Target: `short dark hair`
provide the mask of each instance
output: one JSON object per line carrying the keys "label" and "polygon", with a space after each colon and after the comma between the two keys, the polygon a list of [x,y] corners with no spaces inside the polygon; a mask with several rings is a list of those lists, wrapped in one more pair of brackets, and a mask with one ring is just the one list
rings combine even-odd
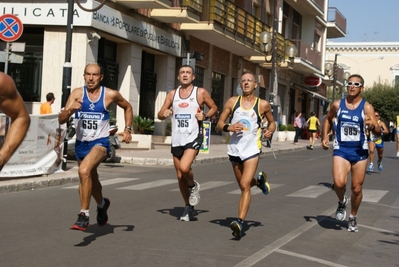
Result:
{"label": "short dark hair", "polygon": [[192,69],[192,73],[195,74],[195,71],[193,67],[187,64],[183,65],[179,68],[178,73],[179,75],[181,68],[183,68],[188,67]]}
{"label": "short dark hair", "polygon": [[50,94],[49,92],[46,96],[46,100],[48,101],[52,101],[51,100],[55,99],[55,98],[54,94],[50,92]]}
{"label": "short dark hair", "polygon": [[358,74],[353,74],[349,76],[348,80],[348,82],[350,78],[355,77],[360,79],[360,82],[364,88],[364,80],[362,76]]}

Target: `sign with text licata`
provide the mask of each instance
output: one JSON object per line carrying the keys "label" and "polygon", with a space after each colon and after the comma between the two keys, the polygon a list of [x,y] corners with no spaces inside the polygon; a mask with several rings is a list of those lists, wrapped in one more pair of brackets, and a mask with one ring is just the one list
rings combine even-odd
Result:
{"label": "sign with text licata", "polygon": [[[149,23],[137,19],[112,8],[105,6],[94,12],[87,12],[81,9],[75,4],[73,12],[73,26],[83,26],[92,27],[118,37],[162,51],[175,56],[180,56],[181,48],[181,38],[180,36],[157,27]],[[0,15],[10,13],[20,18],[24,25],[44,25],[67,26],[68,4],[66,0],[65,3],[54,3],[50,4],[38,3],[2,3],[2,7],[0,7]],[[100,5],[92,0],[89,0],[82,5],[86,8],[91,9]]]}

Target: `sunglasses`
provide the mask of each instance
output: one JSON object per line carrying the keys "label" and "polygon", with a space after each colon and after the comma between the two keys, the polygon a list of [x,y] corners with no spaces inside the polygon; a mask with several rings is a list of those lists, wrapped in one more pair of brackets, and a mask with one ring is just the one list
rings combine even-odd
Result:
{"label": "sunglasses", "polygon": [[347,86],[352,86],[353,85],[355,87],[362,87],[362,84],[358,82],[353,82],[349,81],[351,82],[347,82]]}

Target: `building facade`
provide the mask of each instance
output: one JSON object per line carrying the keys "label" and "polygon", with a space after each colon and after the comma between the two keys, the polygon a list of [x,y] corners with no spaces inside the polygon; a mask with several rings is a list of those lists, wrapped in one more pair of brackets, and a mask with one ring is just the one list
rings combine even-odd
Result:
{"label": "building facade", "polygon": [[[329,101],[326,97],[326,88],[331,82],[330,76],[325,75],[326,47],[327,39],[345,37],[346,19],[334,8],[329,8],[327,0],[256,0],[252,1],[198,0],[162,0],[148,1],[128,0],[98,1],[106,3],[100,9],[93,11],[100,3],[90,0],[74,5],[73,11],[68,10],[68,1],[54,1],[50,4],[45,1],[2,1],[0,14],[14,14],[20,18],[24,26],[24,31],[18,42],[25,42],[25,52],[19,54],[24,56],[23,64],[9,63],[8,74],[13,77],[31,113],[38,114],[40,103],[44,101],[46,93],[53,92],[57,97],[52,109],[61,108],[61,97],[63,90],[63,70],[67,56],[66,45],[67,15],[73,13],[73,26],[71,56],[72,73],[71,78],[71,89],[83,85],[83,70],[88,63],[97,62],[103,66],[105,72],[104,85],[120,91],[133,106],[134,114],[155,120],[155,134],[163,135],[166,123],[155,118],[169,90],[178,86],[177,71],[180,66],[187,63],[195,67],[196,85],[207,88],[220,111],[229,97],[238,93],[238,80],[242,72],[248,70],[254,72],[260,84],[256,94],[272,103],[274,117],[280,123],[288,125],[292,111],[303,111],[307,117],[312,110],[321,117]],[[270,32],[272,37],[268,44],[260,40],[261,32]],[[116,111],[116,120],[119,127],[124,128],[123,113]],[[271,52],[265,52],[266,45],[272,46]],[[289,54],[293,47],[297,50],[296,54]]]}
{"label": "building facade", "polygon": [[365,89],[372,87],[374,83],[380,83],[392,86],[399,83],[399,42],[328,42],[326,48],[326,61],[334,61],[335,54],[338,54],[337,59],[337,64],[342,68],[344,72],[348,72],[351,74],[359,74],[363,76],[365,80]]}

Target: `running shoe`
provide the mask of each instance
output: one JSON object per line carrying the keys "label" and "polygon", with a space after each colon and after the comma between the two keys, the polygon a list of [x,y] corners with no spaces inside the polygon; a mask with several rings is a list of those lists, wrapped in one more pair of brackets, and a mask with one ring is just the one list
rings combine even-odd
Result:
{"label": "running shoe", "polygon": [[374,170],[374,168],[373,163],[370,163],[368,167],[368,171],[370,171],[370,172]]}
{"label": "running shoe", "polygon": [[380,171],[380,173],[383,169],[382,163],[379,162],[378,165],[378,171]]}
{"label": "running shoe", "polygon": [[267,181],[266,182],[267,177],[265,172],[261,171],[262,172],[259,172],[257,179],[257,186],[262,190],[263,194],[267,195],[270,191],[270,186]]}
{"label": "running shoe", "polygon": [[198,204],[200,200],[200,193],[199,195],[200,188],[200,184],[194,180],[194,187],[190,189],[189,204],[192,206],[194,206]]}
{"label": "running shoe", "polygon": [[397,158],[399,158],[399,152],[397,152],[396,157]]}
{"label": "running shoe", "polygon": [[343,203],[339,202],[338,203],[338,207],[336,211],[335,218],[340,221],[344,221],[346,217],[346,205],[348,201],[348,199],[345,195]]}
{"label": "running shoe", "polygon": [[194,214],[194,207],[189,205],[186,205],[184,209],[184,211],[180,218],[180,221],[189,221],[193,218]]}
{"label": "running shoe", "polygon": [[89,225],[89,217],[84,214],[86,213],[82,212],[78,214],[78,218],[74,225],[73,224],[72,229],[81,230],[83,231],[86,230]]}
{"label": "running shoe", "polygon": [[349,217],[348,228],[347,230],[350,232],[358,232],[358,228],[356,220],[356,217]]}
{"label": "running shoe", "polygon": [[97,222],[99,226],[103,226],[107,223],[108,219],[107,211],[110,205],[110,200],[108,198],[104,198],[105,204],[103,208],[101,208],[97,207]]}
{"label": "running shoe", "polygon": [[230,227],[233,232],[232,233],[233,236],[237,238],[240,238],[242,234],[243,224],[243,223],[237,220],[235,220],[231,222]]}

